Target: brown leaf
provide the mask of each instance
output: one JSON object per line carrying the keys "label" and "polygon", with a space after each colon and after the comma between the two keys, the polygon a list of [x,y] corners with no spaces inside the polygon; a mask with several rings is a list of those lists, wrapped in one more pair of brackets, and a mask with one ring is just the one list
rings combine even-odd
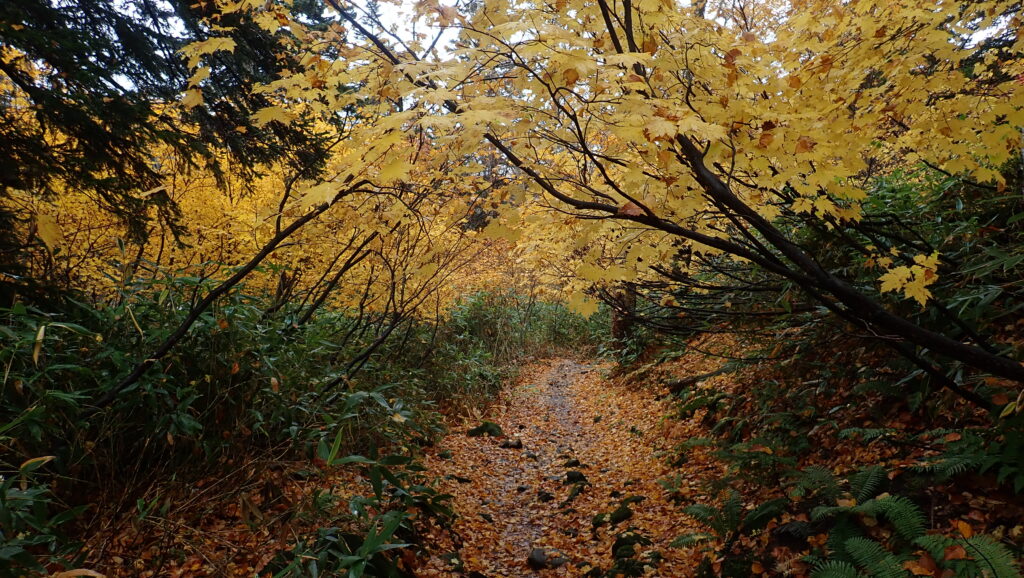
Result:
{"label": "brown leaf", "polygon": [[640,216],[644,215],[644,211],[640,206],[633,202],[629,201],[618,209],[617,216]]}
{"label": "brown leaf", "polygon": [[968,559],[968,555],[964,547],[958,544],[947,547],[944,551],[944,560],[963,560]]}
{"label": "brown leaf", "polygon": [[939,570],[934,560],[925,552],[918,560],[909,560],[903,564],[904,569],[908,570],[913,576],[936,576]]}
{"label": "brown leaf", "polygon": [[814,140],[807,136],[801,136],[797,141],[795,152],[796,154],[800,154],[805,152],[809,152],[813,150],[817,143]]}
{"label": "brown leaf", "polygon": [[727,52],[724,59],[725,61],[725,66],[728,68],[734,68],[736,59],[738,56],[742,55],[742,51],[737,48],[733,48]]}

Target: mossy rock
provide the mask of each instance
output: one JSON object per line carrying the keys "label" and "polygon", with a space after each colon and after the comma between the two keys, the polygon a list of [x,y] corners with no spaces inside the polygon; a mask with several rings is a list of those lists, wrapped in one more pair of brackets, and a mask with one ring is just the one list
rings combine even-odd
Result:
{"label": "mossy rock", "polygon": [[501,427],[497,423],[485,420],[480,425],[467,431],[467,435],[471,437],[478,437],[486,435],[494,437],[499,437],[504,435]]}
{"label": "mossy rock", "polygon": [[587,478],[581,471],[571,470],[566,472],[565,479],[563,483],[566,485],[573,484],[584,484],[589,483]]}
{"label": "mossy rock", "polygon": [[631,518],[634,513],[627,505],[620,505],[609,515],[609,521],[613,524],[617,524]]}

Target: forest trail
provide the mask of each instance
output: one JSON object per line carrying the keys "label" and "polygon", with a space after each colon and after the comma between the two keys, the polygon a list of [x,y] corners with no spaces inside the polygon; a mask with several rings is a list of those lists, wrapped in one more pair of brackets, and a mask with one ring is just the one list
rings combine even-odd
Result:
{"label": "forest trail", "polygon": [[[653,390],[631,389],[604,376],[609,367],[559,359],[527,366],[515,383],[508,385],[484,418],[500,425],[505,435],[469,437],[466,430],[480,421],[455,429],[425,460],[431,473],[441,478],[441,491],[454,495],[453,506],[459,517],[450,531],[438,530],[426,540],[433,555],[422,576],[598,576],[611,569],[632,569],[633,575],[685,576],[691,573],[683,551],[668,546],[680,534],[700,529],[679,511],[689,500],[674,504],[658,481],[670,472],[663,453],[685,432],[667,431],[662,418],[670,408]],[[673,496],[684,496],[717,468],[711,463],[686,465],[692,476]],[[613,547],[619,547],[618,558],[613,555]],[[620,547],[636,541],[632,549]]]}

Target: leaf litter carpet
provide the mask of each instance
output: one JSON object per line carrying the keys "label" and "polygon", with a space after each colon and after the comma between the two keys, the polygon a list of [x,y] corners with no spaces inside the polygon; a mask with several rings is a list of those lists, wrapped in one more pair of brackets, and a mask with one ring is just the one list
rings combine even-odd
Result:
{"label": "leaf litter carpet", "polygon": [[680,511],[703,480],[720,473],[720,466],[712,460],[691,460],[681,481],[677,476],[671,495],[658,481],[681,470],[670,470],[664,452],[696,432],[685,431],[688,424],[663,419],[671,410],[668,402],[659,400],[656,391],[627,386],[604,377],[609,366],[588,365],[568,360],[553,360],[525,367],[517,382],[507,387],[485,417],[501,426],[504,435],[471,437],[465,433],[480,420],[457,427],[427,458],[428,469],[442,478],[441,490],[454,496],[453,505],[458,517],[451,529],[433,529],[427,541],[433,557],[417,575],[428,576],[514,577],[519,576],[611,576],[618,575],[691,576],[694,552],[668,546],[680,534],[701,529]]}

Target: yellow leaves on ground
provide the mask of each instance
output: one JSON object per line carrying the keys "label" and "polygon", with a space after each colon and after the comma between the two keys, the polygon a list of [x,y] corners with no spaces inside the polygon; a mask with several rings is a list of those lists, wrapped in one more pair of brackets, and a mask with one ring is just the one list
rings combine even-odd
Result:
{"label": "yellow leaves on ground", "polygon": [[[665,556],[648,575],[685,577],[692,569],[691,551],[667,547],[680,533],[698,529],[695,522],[685,517],[657,481],[672,472],[660,453],[694,432],[686,425],[675,423],[670,430],[662,417],[671,410],[665,399],[656,399],[657,392],[602,378],[605,367],[590,366],[567,360],[549,360],[522,368],[518,381],[506,387],[486,418],[500,425],[509,439],[522,441],[522,449],[503,448],[500,441],[489,437],[466,437],[465,430],[479,424],[479,420],[458,424],[437,449],[452,452],[449,459],[429,455],[426,461],[430,473],[445,478],[441,490],[454,496],[453,507],[459,515],[452,530],[464,540],[459,546],[452,543],[453,533],[439,528],[427,532],[427,547],[431,557],[417,576],[453,576],[450,554],[456,548],[468,574],[475,571],[487,576],[537,576],[526,562],[533,547],[560,553],[569,559],[561,569],[538,572],[542,575],[577,575],[587,567],[611,567],[616,535],[630,528],[655,542],[649,547]],[[611,511],[627,496],[642,496],[631,501],[629,521],[594,527],[594,516]],[[718,465],[697,456],[686,466],[693,475],[679,490],[698,493],[699,480]],[[574,493],[568,477],[571,470],[584,475],[588,483]]]}

